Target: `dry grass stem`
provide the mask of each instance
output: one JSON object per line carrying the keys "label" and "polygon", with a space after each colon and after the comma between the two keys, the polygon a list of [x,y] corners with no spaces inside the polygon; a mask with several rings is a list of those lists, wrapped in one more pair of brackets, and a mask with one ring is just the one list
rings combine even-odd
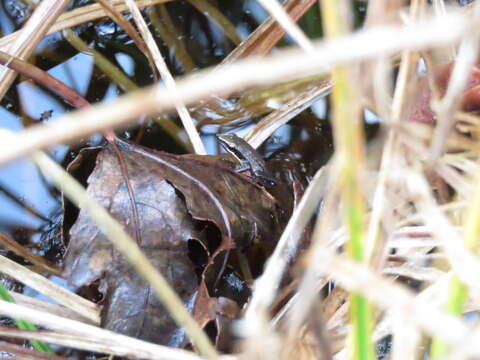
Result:
{"label": "dry grass stem", "polygon": [[290,120],[310,106],[321,97],[326,95],[331,89],[332,83],[328,79],[314,86],[307,91],[300,94],[293,99],[284,104],[277,110],[265,117],[259,122],[255,126],[245,137],[244,139],[249,142],[252,147],[257,148],[279,128],[284,125]]}
{"label": "dry grass stem", "polygon": [[100,316],[97,317],[97,321],[95,322],[91,319],[87,318],[76,312],[66,307],[41,300],[35,298],[11,291],[10,294],[14,299],[16,304],[24,306],[29,307],[36,310],[43,311],[62,317],[98,326],[100,325]]}
{"label": "dry grass stem", "polygon": [[283,28],[295,41],[305,52],[313,51],[313,45],[311,41],[306,36],[303,32],[292,20],[281,5],[275,0],[258,0],[262,5],[270,14]]}
{"label": "dry grass stem", "polygon": [[246,312],[243,324],[248,334],[255,336],[263,330],[262,322],[267,319],[267,311],[272,302],[286,267],[296,252],[298,247],[297,243],[301,236],[303,230],[318,206],[321,199],[323,198],[328,178],[328,169],[324,166],[316,174],[310,183],[302,199],[292,215],[273,253],[269,259],[262,275],[255,281],[253,294]]}
{"label": "dry grass stem", "polygon": [[99,323],[100,320],[99,309],[97,305],[73,293],[36,273],[29,270],[25,267],[20,265],[13,261],[3,256],[0,256],[0,268],[1,272],[10,276],[20,282],[43,294],[56,301],[95,323]]}
{"label": "dry grass stem", "polygon": [[387,266],[382,269],[382,274],[387,275],[401,276],[405,277],[419,281],[429,282],[433,282],[440,278],[444,273],[444,272],[434,268],[428,268],[412,265],[405,264],[400,266]]}
{"label": "dry grass stem", "polygon": [[[455,119],[454,115],[460,105],[462,94],[468,83],[470,76],[472,67],[476,60],[479,47],[478,43],[480,36],[480,32],[475,25],[466,34],[459,47],[459,52],[454,65],[449,83],[445,94],[442,99],[432,103],[432,108],[436,111],[437,117],[437,124],[431,145],[430,153],[427,162],[428,166],[433,166],[443,152],[449,134],[454,125]],[[471,16],[477,23],[480,18],[480,2],[475,2]]]}
{"label": "dry grass stem", "polygon": [[53,264],[48,262],[45,258],[39,255],[32,253],[22,246],[12,238],[0,232],[0,244],[7,249],[11,251],[24,258],[33,264],[37,265],[44,271],[50,274],[56,275],[60,275],[61,269]]}
{"label": "dry grass stem", "polygon": [[[211,93],[229,93],[248,86],[263,84],[270,84],[312,74],[338,64],[345,64],[381,55],[386,55],[407,49],[415,50],[427,46],[442,46],[457,41],[467,28],[468,23],[460,14],[452,13],[444,18],[404,27],[384,27],[367,30],[363,32],[317,45],[314,52],[308,53],[288,50],[281,55],[253,61],[249,60],[242,61],[237,64],[226,66],[213,72],[205,70],[177,82],[177,93],[172,93],[162,86],[145,89],[106,104],[101,104],[66,115],[45,125],[33,126],[5,140],[0,157],[0,164],[39,149],[61,142],[69,142],[86,135],[114,127],[119,127],[143,114],[147,115],[172,109],[178,101],[189,104]],[[227,77],[230,82],[224,82]]]}
{"label": "dry grass stem", "polygon": [[[10,303],[0,300],[0,314],[14,318],[22,318],[38,325],[60,332],[56,337],[46,337],[41,339],[53,343],[59,342],[61,345],[77,347],[76,341],[81,341],[77,348],[88,350],[115,354],[118,356],[131,356],[148,359],[161,359],[198,360],[199,357],[190,352],[150,343],[126,336],[117,334],[97,327],[22,306]],[[30,332],[23,331],[21,337],[27,337],[33,339],[40,339],[43,333],[34,331]],[[15,332],[20,333],[19,330],[8,329],[0,331],[0,334],[4,336],[13,336]],[[68,340],[62,342],[55,340],[63,338]]]}
{"label": "dry grass stem", "polygon": [[[467,201],[452,201],[450,203],[438,206],[438,210],[439,210],[446,214],[459,211],[465,209],[467,205]],[[397,228],[401,228],[410,225],[418,223],[422,221],[424,215],[420,212],[419,212],[398,221],[397,225],[396,223]]]}
{"label": "dry grass stem", "polygon": [[421,337],[417,328],[404,320],[403,314],[398,312],[392,312],[392,333],[394,334],[392,346],[392,352],[391,359],[394,360],[413,359],[417,358],[419,348],[420,348]]}
{"label": "dry grass stem", "polygon": [[[288,302],[282,307],[271,321],[271,327],[277,327],[281,321],[283,321],[291,316],[292,312],[298,305],[297,305],[299,301],[298,296],[300,295],[296,291],[292,296]],[[320,278],[314,285],[315,289],[317,289],[317,293],[319,291],[327,285],[328,281],[326,278]],[[327,318],[325,315],[327,311],[324,311],[325,318]]]}
{"label": "dry grass stem", "polygon": [[[452,344],[461,344],[466,336],[471,333],[469,327],[461,320],[445,313],[432,306],[428,303],[415,298],[414,294],[403,286],[397,285],[379,276],[374,274],[365,268],[341,256],[329,254],[321,257],[322,261],[316,264],[318,271],[329,276],[350,291],[358,292],[365,296],[371,302],[385,310],[398,311],[401,313],[405,320],[418,326],[430,335],[440,338]],[[477,351],[480,350],[480,344],[476,344]]]}
{"label": "dry grass stem", "polygon": [[[95,65],[123,91],[130,92],[111,101],[84,107],[50,121],[44,121],[13,134],[4,130],[1,137],[0,165],[29,155],[43,174],[84,213],[88,215],[149,286],[192,344],[194,352],[154,344],[100,328],[99,306],[78,296],[40,275],[44,272],[60,275],[59,269],[26,250],[6,235],[0,234],[0,243],[34,264],[24,267],[0,255],[0,271],[57,302],[60,306],[13,292],[16,303],[0,301],[0,316],[27,320],[47,330],[37,331],[0,327],[1,337],[37,340],[66,347],[130,358],[190,360],[209,359],[374,359],[372,340],[393,346],[383,354],[393,360],[422,358],[430,351],[431,358],[466,359],[480,354],[480,328],[461,316],[470,311],[480,311],[480,262],[473,248],[479,229],[477,222],[480,200],[474,180],[480,170],[480,117],[476,115],[480,73],[478,67],[480,0],[460,9],[445,7],[445,0],[370,0],[364,28],[352,33],[350,1],[325,0],[320,3],[324,39],[313,43],[295,24],[317,0],[259,0],[271,16],[242,42],[235,25],[206,0],[191,0],[183,6],[192,13],[192,22],[180,33],[182,17],[177,17],[176,4],[148,8],[151,24],[147,24],[139,8],[169,0],[98,0],[105,8],[91,4],[60,15],[68,1],[42,0],[22,30],[0,39],[4,60],[16,67],[13,57],[28,58],[44,35],[109,15],[124,28],[136,47],[129,57],[147,56],[155,76],[160,72],[163,82],[141,89],[122,72],[93,50]],[[284,129],[292,139],[301,138],[287,160],[311,176],[324,155],[319,153],[333,132],[335,152],[329,162],[316,173],[303,194],[297,170],[279,162],[285,151],[274,141],[264,150],[273,152],[268,165],[277,177],[294,181],[295,208],[253,289],[233,330],[243,341],[229,343],[236,355],[222,356],[225,314],[218,308],[188,310],[163,276],[153,266],[137,244],[107,210],[94,201],[87,190],[44,153],[39,151],[101,132],[127,128],[141,117],[156,116],[163,130],[191,152],[204,155],[207,151],[186,106],[192,106],[197,127],[207,134],[213,128],[220,133],[261,119],[243,138],[257,149],[275,132],[333,88],[333,98],[325,100],[325,112],[334,120],[332,128],[315,123],[303,128],[308,116]],[[241,44],[216,67],[199,70],[201,52],[188,54],[190,48],[198,50],[196,29],[212,27],[212,35],[201,40],[210,44],[215,59],[217,45]],[[180,65],[187,75],[173,79],[149,26],[163,39],[174,65]],[[10,351],[20,358],[33,359],[36,353],[0,342],[0,351]],[[0,99],[16,74],[0,66]],[[262,269],[245,257],[245,288]],[[298,45],[267,55],[286,33]],[[65,37],[78,51],[91,51],[69,28]],[[199,326],[197,319],[215,319],[218,339]],[[217,295],[210,289],[195,300],[214,303]],[[301,19],[317,31],[317,13]],[[296,159],[303,146],[311,148],[312,158]],[[458,299],[455,315],[446,311],[446,300],[452,310],[453,293]],[[375,115],[376,125],[362,127],[362,109],[366,123]],[[309,141],[322,129],[321,145]],[[130,12],[135,28],[123,17],[122,12]],[[37,221],[50,221],[30,208]],[[375,140],[364,146],[374,126]],[[275,198],[283,188],[267,189]],[[230,259],[228,270],[241,261]],[[61,358],[41,354],[44,360]],[[183,124],[175,124],[177,112]],[[206,270],[202,278],[209,287]],[[253,242],[264,240],[257,233]]]}
{"label": "dry grass stem", "polygon": [[480,287],[476,275],[480,270],[480,264],[463,244],[463,240],[459,232],[451,225],[446,217],[438,210],[430,192],[430,188],[424,179],[418,174],[411,174],[409,181],[409,188],[415,196],[416,203],[424,215],[424,221],[427,226],[431,226],[432,230],[436,230],[433,235],[442,241],[444,250],[448,257],[451,265],[458,275],[469,287],[474,298],[479,298],[480,294]]}
{"label": "dry grass stem", "polygon": [[[170,72],[150,31],[138,8],[133,0],[125,0],[135,20],[141,34],[150,52],[152,53],[155,64],[165,84],[165,88],[177,98],[178,90],[174,79]],[[207,152],[193,121],[185,105],[182,101],[177,99],[174,104],[179,116],[192,144],[196,154],[202,155],[206,155]]]}
{"label": "dry grass stem", "polygon": [[[425,149],[428,149],[427,144],[433,133],[434,129],[431,125],[418,123],[406,122],[402,122],[399,127],[404,136],[402,141],[411,146],[412,150],[417,149],[416,151],[420,154],[425,154]],[[456,133],[450,133],[446,141],[447,149],[449,151],[465,151],[469,150],[478,151],[480,150],[480,146],[478,142],[464,135]],[[422,155],[422,158],[426,158],[426,155]],[[421,144],[418,140],[422,140]]]}
{"label": "dry grass stem", "polygon": [[[63,33],[65,39],[80,52],[88,53],[93,56],[95,65],[111,79],[118,87],[127,92],[132,92],[138,90],[139,88],[121,69],[114,64],[100,52],[90,47],[79,37],[72,30],[65,30]],[[181,134],[181,128],[167,116],[157,116],[153,118],[176,142],[188,150],[190,150],[190,143]]]}
{"label": "dry grass stem", "polygon": [[[396,129],[390,128],[386,137],[385,143],[382,154],[377,183],[373,197],[372,208],[366,236],[366,243],[369,247],[365,250],[367,258],[374,264],[379,265],[382,261],[383,251],[382,247],[383,243],[381,237],[381,220],[385,211],[386,195],[386,184],[393,164],[396,147]],[[405,51],[402,55],[394,93],[391,106],[391,115],[386,117],[385,121],[394,125],[400,121],[405,101],[407,83],[413,71],[416,56],[409,51]],[[414,19],[418,18],[416,11],[419,7],[411,5],[411,15]]]}
{"label": "dry grass stem", "polygon": [[152,70],[155,82],[158,82],[155,71],[153,57],[152,53],[136,30],[130,22],[122,16],[121,12],[116,9],[108,0],[95,0],[99,2],[109,15],[109,17],[121,27],[122,27],[136,46],[145,56],[147,58]]}
{"label": "dry grass stem", "polygon": [[[24,60],[30,56],[37,46],[40,41],[45,36],[47,31],[55,21],[57,17],[61,14],[70,1],[66,0],[43,0],[35,9],[33,13],[20,31],[20,35],[15,40],[8,48],[8,52],[12,55]],[[1,100],[9,88],[16,76],[15,72],[4,67],[0,74],[0,98]]]}
{"label": "dry grass stem", "polygon": [[[323,283],[324,276],[318,276],[315,265],[318,260],[317,257],[322,253],[319,249],[325,249],[325,251],[334,251],[331,249],[337,249],[339,245],[338,236],[334,231],[345,233],[345,229],[338,230],[336,227],[339,218],[338,207],[338,189],[336,185],[337,173],[338,173],[336,159],[335,157],[330,160],[329,171],[329,182],[326,187],[329,191],[326,194],[322,207],[322,216],[317,218],[312,237],[312,244],[307,255],[308,262],[298,287],[298,304],[290,313],[288,318],[289,330],[290,334],[295,334],[305,322],[314,302],[317,298],[320,289],[316,286]],[[325,317],[328,321],[329,313]]]}
{"label": "dry grass stem", "polygon": [[463,175],[456,169],[454,167],[447,165],[443,163],[438,163],[435,167],[435,172],[450,186],[461,196],[467,198],[474,191],[474,186],[466,179],[467,173]]}
{"label": "dry grass stem", "polygon": [[[56,20],[56,22],[49,27],[45,35],[49,35],[87,22],[96,20],[108,16],[105,10],[98,4],[90,4],[61,14]],[[0,50],[7,52],[9,51],[9,46],[16,41],[16,40],[21,34],[22,29],[0,38]],[[143,8],[152,5],[172,1],[170,0],[137,0],[138,7]],[[123,12],[127,10],[127,6],[125,5],[124,0],[112,0],[111,3],[118,11]]]}
{"label": "dry grass stem", "polygon": [[[263,22],[238,46],[222,61],[222,64],[227,64],[248,56],[263,55],[267,54],[284,35],[285,33],[284,29],[278,24],[272,16]],[[295,0],[287,0],[282,4],[285,10],[293,21],[297,21],[317,0],[305,0],[301,1]]]}
{"label": "dry grass stem", "polygon": [[[47,177],[51,179],[55,186],[79,208],[86,212],[95,222],[100,230],[105,234],[115,247],[132,265],[135,269],[152,287],[156,295],[179,326],[181,326],[194,345],[207,358],[214,359],[218,357],[208,338],[187,310],[179,297],[166,280],[151,263],[133,239],[128,235],[120,224],[101,206],[96,203],[79,183],[45,154],[38,152],[31,155],[34,162]],[[7,138],[11,134],[2,134]]]}

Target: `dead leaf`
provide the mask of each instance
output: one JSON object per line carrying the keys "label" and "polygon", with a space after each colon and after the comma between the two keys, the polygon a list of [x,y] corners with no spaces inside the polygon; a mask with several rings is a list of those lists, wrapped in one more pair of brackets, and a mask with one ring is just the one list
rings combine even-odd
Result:
{"label": "dead leaf", "polygon": [[[210,254],[210,262],[219,251],[235,247],[246,249],[254,239],[270,244],[276,243],[282,228],[275,201],[269,193],[246,177],[238,174],[228,167],[207,157],[208,161],[201,161],[202,157],[181,156],[152,151],[120,141],[119,145],[125,161],[139,214],[141,247],[150,260],[168,280],[190,310],[193,306],[199,284],[194,265],[188,255],[188,244],[190,240],[208,243],[209,239],[205,239],[198,221],[206,221],[218,227],[222,240],[218,251]],[[180,347],[184,342],[184,330],[178,329],[162,306],[155,298],[152,290],[133,270],[131,266],[115,251],[110,243],[82,210],[70,232],[70,242],[65,259],[65,274],[73,286],[86,286],[100,278],[100,291],[104,294],[103,324],[106,328],[150,341]],[[125,228],[129,234],[134,234],[131,204],[115,153],[108,147],[98,154],[95,168],[88,180],[88,193],[110,212]]]}
{"label": "dead leaf", "polygon": [[[422,123],[433,124],[436,122],[435,115],[430,106],[432,94],[428,84],[426,76],[418,78],[413,86],[415,90],[411,102],[409,120]],[[477,66],[473,67],[465,89],[463,95],[461,105],[461,110],[466,111],[476,111],[480,110],[480,69],[477,62]],[[440,96],[444,95],[447,89],[453,67],[451,63],[442,67],[436,80]]]}
{"label": "dead leaf", "polygon": [[[184,339],[183,332],[179,330],[153,294],[152,290],[133,270],[123,257],[113,249],[111,244],[88,217],[81,211],[78,219],[70,231],[70,242],[65,261],[65,274],[73,286],[83,286],[101,278],[100,289],[104,295],[104,304],[102,320],[103,327],[125,334],[151,341],[174,346],[180,346]],[[149,259],[170,282],[185,303],[193,304],[197,286],[197,278],[193,266],[188,257],[188,241],[197,237],[194,224],[182,200],[177,194],[175,188],[153,171],[145,171],[142,165],[126,157],[131,181],[135,191],[135,198],[139,213],[141,228],[141,247]],[[122,175],[119,170],[117,158],[113,152],[107,149],[101,152],[97,158],[97,165],[89,180],[88,193],[110,211],[112,215],[124,225],[129,233],[133,234],[131,215],[131,206]]]}
{"label": "dead leaf", "polygon": [[230,299],[225,297],[210,297],[204,282],[202,281],[199,290],[194,310],[194,317],[201,327],[204,328],[210,323],[214,323],[216,327],[216,334],[215,343],[220,350],[225,351],[231,350],[234,341],[231,329],[232,322],[240,315],[240,308],[237,303]]}

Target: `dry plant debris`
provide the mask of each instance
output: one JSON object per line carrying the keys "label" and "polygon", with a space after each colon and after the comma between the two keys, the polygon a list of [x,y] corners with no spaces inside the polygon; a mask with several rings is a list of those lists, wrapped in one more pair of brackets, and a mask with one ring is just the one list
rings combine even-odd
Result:
{"label": "dry plant debris", "polygon": [[[158,270],[164,274],[185,303],[193,309],[201,278],[206,272],[211,276],[207,281],[212,289],[216,287],[215,281],[225,269],[221,265],[232,248],[242,252],[252,247],[253,241],[260,241],[265,248],[272,248],[281,230],[277,204],[273,197],[262,188],[247,178],[236,173],[219,160],[207,160],[200,156],[194,158],[149,151],[132,144],[120,143],[137,206],[140,223],[140,247]],[[103,295],[103,310],[102,325],[111,330],[169,346],[179,346],[185,341],[180,328],[176,327],[149,287],[105,238],[88,215],[81,212],[70,232],[70,243],[65,259],[65,275],[74,287],[86,286],[100,279],[99,288]],[[135,225],[131,220],[133,216],[131,205],[116,155],[111,149],[105,149],[98,155],[95,168],[88,180],[88,194],[111,213],[131,234],[135,234]],[[206,255],[198,279],[194,266],[188,255],[188,241],[198,242]],[[207,222],[213,222],[220,232],[215,246],[215,237],[205,235]],[[209,270],[218,257],[222,259],[219,267]]]}
{"label": "dry plant debris", "polygon": [[[0,62],[45,86],[42,74],[22,63],[47,33],[110,14],[136,42],[135,54],[147,53],[152,68],[155,63],[168,87],[156,84],[111,102],[90,106],[81,98],[84,109],[2,138],[1,163],[29,154],[45,172],[45,155],[37,152],[54,144],[73,141],[96,132],[132,124],[138,116],[169,115],[177,139],[183,135],[168,112],[178,109],[188,130],[187,135],[200,155],[178,155],[157,151],[126,140],[116,139],[117,151],[107,144],[91,161],[86,194],[75,199],[81,213],[65,235],[64,277],[87,299],[60,289],[32,271],[58,273],[57,266],[13,242],[14,236],[0,234],[6,246],[35,265],[28,269],[1,257],[0,271],[62,303],[53,307],[14,292],[17,304],[1,303],[0,315],[30,321],[48,330],[16,330],[2,325],[0,350],[18,358],[35,358],[34,351],[22,348],[13,338],[38,340],[65,347],[56,354],[41,353],[37,358],[58,359],[75,349],[119,356],[158,359],[237,358],[366,359],[389,357],[393,359],[466,359],[480,356],[478,323],[472,328],[465,314],[479,311],[478,244],[480,236],[479,121],[480,75],[478,65],[480,1],[460,8],[448,7],[444,0],[371,0],[361,4],[367,7],[365,28],[349,35],[352,13],[347,1],[321,0],[322,17],[329,34],[343,36],[313,43],[295,23],[303,14],[315,11],[315,1],[287,0],[282,7],[274,0],[261,2],[273,15],[240,43],[235,28],[221,11],[222,3],[193,1],[195,8],[216,10],[200,15],[225,31],[225,52],[236,45],[220,66],[196,71],[179,80],[170,78],[163,56],[173,64],[177,61],[160,52],[159,37],[182,48],[171,55],[182,57],[180,68],[193,70],[199,59],[190,38],[179,35],[183,25],[171,13],[188,6],[177,1],[139,12],[157,1],[103,1],[60,15],[67,3],[45,0],[35,7],[28,1],[32,15],[21,31],[0,38]],[[202,155],[207,132],[214,126],[233,131],[245,125],[252,125],[246,138],[255,149],[264,144],[273,153],[266,163],[273,169],[278,184],[268,189],[255,181],[254,171],[240,171],[230,156]],[[162,274],[185,307],[180,317],[160,291],[118,240],[111,237],[91,211],[91,199],[109,212],[120,235],[139,248],[152,270]],[[325,100],[325,117],[334,123],[335,150],[327,166],[323,166],[328,133],[316,117],[299,114],[334,86],[333,112]],[[362,129],[347,125],[362,119],[353,112],[339,128],[339,120],[348,109],[367,108],[381,118],[373,140],[366,142]],[[293,53],[279,48],[275,57],[267,55],[286,32],[301,46]],[[272,134],[287,125],[292,137],[289,148],[276,149]],[[14,71],[0,74],[2,95],[9,89]],[[70,90],[61,87],[55,94],[72,104]],[[47,174],[62,189],[62,181],[47,169]],[[358,248],[352,249],[352,238],[363,239]],[[357,95],[337,98],[355,87]],[[372,344],[385,347],[373,355]],[[372,306],[371,319],[361,311]],[[349,185],[353,179],[360,179],[357,189]],[[356,157],[365,152],[365,165]],[[257,59],[237,60],[254,54]],[[338,150],[354,143],[347,152]]]}

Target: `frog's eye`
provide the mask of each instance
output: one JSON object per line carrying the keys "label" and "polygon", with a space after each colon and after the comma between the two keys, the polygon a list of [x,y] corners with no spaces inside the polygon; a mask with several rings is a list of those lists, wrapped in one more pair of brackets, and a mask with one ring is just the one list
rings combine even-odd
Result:
{"label": "frog's eye", "polygon": [[268,180],[268,185],[269,187],[273,187],[277,185],[276,181],[272,180]]}
{"label": "frog's eye", "polygon": [[261,181],[261,185],[265,187],[266,188],[273,187],[277,185],[277,183],[274,179],[270,178],[262,178]]}

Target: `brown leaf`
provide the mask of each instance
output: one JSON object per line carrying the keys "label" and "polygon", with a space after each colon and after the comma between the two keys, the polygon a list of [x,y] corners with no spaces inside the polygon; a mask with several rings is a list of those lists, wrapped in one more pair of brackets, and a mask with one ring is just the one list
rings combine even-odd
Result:
{"label": "brown leaf", "polygon": [[238,174],[230,168],[225,166],[220,162],[212,163],[207,155],[205,162],[201,157],[181,156],[149,150],[123,142],[121,142],[122,149],[137,161],[144,162],[150,160],[152,165],[158,168],[162,176],[179,190],[185,198],[188,210],[195,219],[213,222],[220,230],[223,237],[233,241],[229,246],[243,249],[250,245],[251,241],[258,236],[266,243],[276,243],[281,230],[281,226],[275,200],[264,188],[251,181],[245,176]]}
{"label": "brown leaf", "polygon": [[[216,225],[222,235],[221,250],[236,246],[242,249],[248,247],[253,239],[260,239],[270,244],[276,243],[281,229],[275,201],[264,189],[217,161],[202,161],[201,157],[180,156],[148,150],[120,141],[119,145],[125,161],[139,214],[141,247],[150,260],[169,281],[190,310],[192,306],[199,286],[194,266],[188,255],[188,240],[202,240],[203,234],[195,220],[208,221]],[[100,290],[104,295],[103,325],[112,330],[147,340],[172,346],[181,346],[184,341],[183,330],[179,330],[154,295],[152,290],[133,270],[84,212],[80,211],[80,216],[70,231],[70,243],[65,259],[65,274],[74,286],[88,285],[100,278]],[[88,180],[88,194],[93,197],[124,225],[127,232],[134,235],[132,208],[116,154],[108,147],[99,153],[94,170]]]}
{"label": "brown leaf", "polygon": [[[102,277],[100,290],[104,293],[103,326],[112,330],[151,341],[178,347],[184,341],[184,335],[175,325],[153,294],[152,290],[133,270],[123,257],[113,249],[111,244],[82,210],[78,219],[70,231],[71,235],[70,244],[65,260],[65,273],[73,285],[78,286],[87,285]],[[192,303],[197,289],[197,279],[194,268],[187,255],[188,240],[197,237],[193,222],[183,202],[178,196],[175,189],[154,171],[146,171],[141,162],[137,162],[126,156],[130,179],[133,186],[141,224],[141,247],[149,259],[169,281],[185,303]],[[115,153],[108,149],[101,152],[97,158],[97,165],[89,180],[88,193],[111,212],[114,217],[125,225],[127,231],[132,235],[131,206]]]}

